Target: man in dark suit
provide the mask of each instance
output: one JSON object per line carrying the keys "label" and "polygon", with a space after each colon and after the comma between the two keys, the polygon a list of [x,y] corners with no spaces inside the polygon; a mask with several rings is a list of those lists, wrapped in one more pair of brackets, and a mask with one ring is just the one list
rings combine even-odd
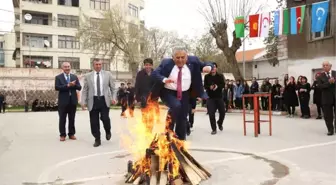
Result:
{"label": "man in dark suit", "polygon": [[58,103],[59,123],[60,141],[65,141],[66,133],[66,129],[65,127],[67,114],[68,116],[68,135],[71,140],[76,140],[75,133],[75,116],[78,102],[77,89],[79,92],[82,88],[76,75],[70,73],[71,67],[69,62],[63,62],[62,67],[63,72],[55,77],[55,87],[56,91],[59,91],[58,98]]}
{"label": "man in dark suit", "polygon": [[4,93],[3,95],[0,91],[0,114],[3,110],[3,113],[5,113],[5,108],[6,104],[5,99]]}
{"label": "man in dark suit", "polygon": [[335,108],[335,78],[336,78],[335,74],[331,74],[332,70],[331,69],[332,65],[328,62],[323,62],[323,66],[324,72],[318,77],[317,82],[317,87],[321,89],[322,94],[322,98],[321,100],[323,113],[326,125],[328,130],[328,134],[329,136],[334,135],[335,131],[336,118],[335,115],[336,115]]}
{"label": "man in dark suit", "polygon": [[186,50],[182,48],[178,48],[173,50],[173,59],[164,59],[161,63],[159,67],[154,70],[151,76],[159,83],[161,84],[160,93],[160,97],[171,110],[172,112],[172,119],[176,122],[175,132],[177,136],[180,140],[185,140],[187,131],[187,116],[189,112],[189,104],[190,96],[195,97],[207,98],[203,88],[201,71],[208,73],[212,70],[211,69],[212,65],[206,66],[206,63],[201,62],[197,57],[193,56],[188,56]]}
{"label": "man in dark suit", "polygon": [[135,92],[134,88],[130,82],[128,82],[127,85],[127,102],[130,116],[133,117],[134,117],[135,100]]}
{"label": "man in dark suit", "polygon": [[158,97],[156,94],[156,98],[152,98],[155,96],[151,96],[151,92],[155,85],[155,81],[152,77],[151,79],[151,74],[153,71],[153,60],[150,58],[146,58],[143,62],[144,68],[137,73],[135,85],[135,97],[136,101],[140,103],[141,110],[142,114],[142,122],[146,125],[149,132],[151,132],[153,128],[153,122],[157,122],[160,120],[153,120],[153,118],[155,118],[159,119],[159,116],[152,115],[154,114],[154,113],[158,115],[160,114],[158,102]]}

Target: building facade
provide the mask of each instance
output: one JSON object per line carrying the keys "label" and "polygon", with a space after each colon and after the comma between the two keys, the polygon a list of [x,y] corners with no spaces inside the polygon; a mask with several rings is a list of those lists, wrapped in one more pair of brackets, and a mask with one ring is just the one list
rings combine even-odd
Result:
{"label": "building facade", "polygon": [[15,22],[13,38],[13,46],[4,52],[12,54],[14,60],[5,60],[4,67],[45,68],[59,68],[61,63],[66,61],[71,63],[73,69],[78,70],[88,70],[92,67],[91,62],[93,58],[101,58],[103,61],[103,69],[107,70],[125,72],[128,68],[123,61],[123,57],[119,53],[112,62],[109,56],[99,55],[95,55],[93,51],[84,50],[81,46],[81,42],[76,36],[81,20],[84,15],[93,19],[97,19],[102,18],[102,12],[117,6],[126,22],[131,22],[139,27],[144,23],[140,19],[140,12],[144,7],[144,0],[52,0],[13,0],[15,18]]}
{"label": "building facade", "polygon": [[322,61],[328,61],[333,64],[333,70],[336,70],[336,38],[335,40],[336,32],[336,0],[330,0],[328,16],[326,27],[323,32],[315,33],[311,33],[311,13],[312,3],[320,2],[325,0],[287,0],[287,4],[288,8],[294,7],[302,5],[307,5],[305,14],[304,23],[304,28],[303,33],[295,35],[288,35],[287,41],[288,53],[288,74],[297,78],[298,76],[302,75],[307,77],[309,81],[312,81],[315,75],[318,71],[322,70]]}

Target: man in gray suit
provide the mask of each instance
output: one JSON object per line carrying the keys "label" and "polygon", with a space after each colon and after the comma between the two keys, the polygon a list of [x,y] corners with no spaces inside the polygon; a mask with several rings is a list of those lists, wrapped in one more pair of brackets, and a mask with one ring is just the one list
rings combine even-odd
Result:
{"label": "man in gray suit", "polygon": [[115,98],[114,100],[115,85],[112,78],[112,73],[102,70],[102,62],[98,59],[93,59],[93,65],[94,71],[85,75],[84,78],[84,86],[82,90],[82,96],[81,100],[82,108],[84,111],[87,107],[89,111],[90,119],[91,133],[95,138],[94,147],[97,147],[101,145],[99,116],[103,124],[106,134],[106,139],[110,141],[111,135],[111,125],[109,115],[110,105],[116,103]]}

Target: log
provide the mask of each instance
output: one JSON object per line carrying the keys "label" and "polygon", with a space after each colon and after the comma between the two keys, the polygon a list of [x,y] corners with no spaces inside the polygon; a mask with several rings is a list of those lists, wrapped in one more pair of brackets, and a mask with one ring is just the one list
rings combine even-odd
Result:
{"label": "log", "polygon": [[202,180],[204,180],[208,179],[207,175],[195,165],[181,152],[181,154],[184,159],[189,166],[199,175]]}
{"label": "log", "polygon": [[173,143],[171,143],[172,148],[176,156],[183,168],[185,172],[188,177],[188,178],[192,184],[193,185],[198,185],[202,180],[198,174],[188,165],[180,152],[177,148],[175,144]]}
{"label": "log", "polygon": [[168,179],[168,172],[167,171],[163,171],[160,173],[160,177],[159,180],[160,178],[159,185],[167,185]]}
{"label": "log", "polygon": [[135,181],[133,181],[133,184],[135,185],[139,185],[141,178],[142,177],[137,177]]}
{"label": "log", "polygon": [[173,181],[173,185],[183,185],[184,184],[182,180],[179,178],[180,179],[176,179]]}
{"label": "log", "polygon": [[158,181],[158,177],[159,163],[159,157],[156,155],[152,155],[151,158],[151,163],[150,170],[151,172],[150,185],[157,185]]}
{"label": "log", "polygon": [[199,163],[186,151],[183,149],[180,151],[194,164],[205,173],[206,173],[208,177],[211,177],[211,174]]}

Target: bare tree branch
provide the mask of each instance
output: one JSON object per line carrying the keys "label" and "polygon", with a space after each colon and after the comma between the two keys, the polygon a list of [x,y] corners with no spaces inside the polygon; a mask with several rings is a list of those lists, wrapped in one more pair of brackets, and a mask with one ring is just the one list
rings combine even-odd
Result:
{"label": "bare tree branch", "polygon": [[136,71],[139,61],[140,57],[139,50],[139,45],[142,38],[141,35],[141,31],[139,25],[133,24],[124,20],[122,15],[117,8],[113,8],[108,11],[104,11],[101,15],[102,19],[92,18],[85,15],[82,17],[80,26],[78,30],[77,37],[81,39],[82,45],[82,49],[93,50],[95,55],[104,56],[108,56],[112,61],[118,51],[119,52],[124,55],[124,61],[130,66],[128,67],[132,70],[133,76]]}
{"label": "bare tree branch", "polygon": [[[237,16],[242,16],[246,17],[250,14],[259,12],[263,6],[256,6],[256,2],[251,0],[203,0],[207,2],[207,4],[201,7],[199,11],[203,16],[207,22],[210,28],[210,33],[215,40],[218,48],[223,51],[223,53],[227,60],[226,59],[225,67],[227,72],[232,72],[236,78],[242,78],[241,74],[238,68],[237,61],[235,57],[237,50],[241,47],[242,43],[241,39],[236,37],[235,32],[233,32],[233,40],[231,46],[229,46],[228,31],[228,21],[233,23],[233,21]],[[232,20],[228,20],[229,16]]]}

